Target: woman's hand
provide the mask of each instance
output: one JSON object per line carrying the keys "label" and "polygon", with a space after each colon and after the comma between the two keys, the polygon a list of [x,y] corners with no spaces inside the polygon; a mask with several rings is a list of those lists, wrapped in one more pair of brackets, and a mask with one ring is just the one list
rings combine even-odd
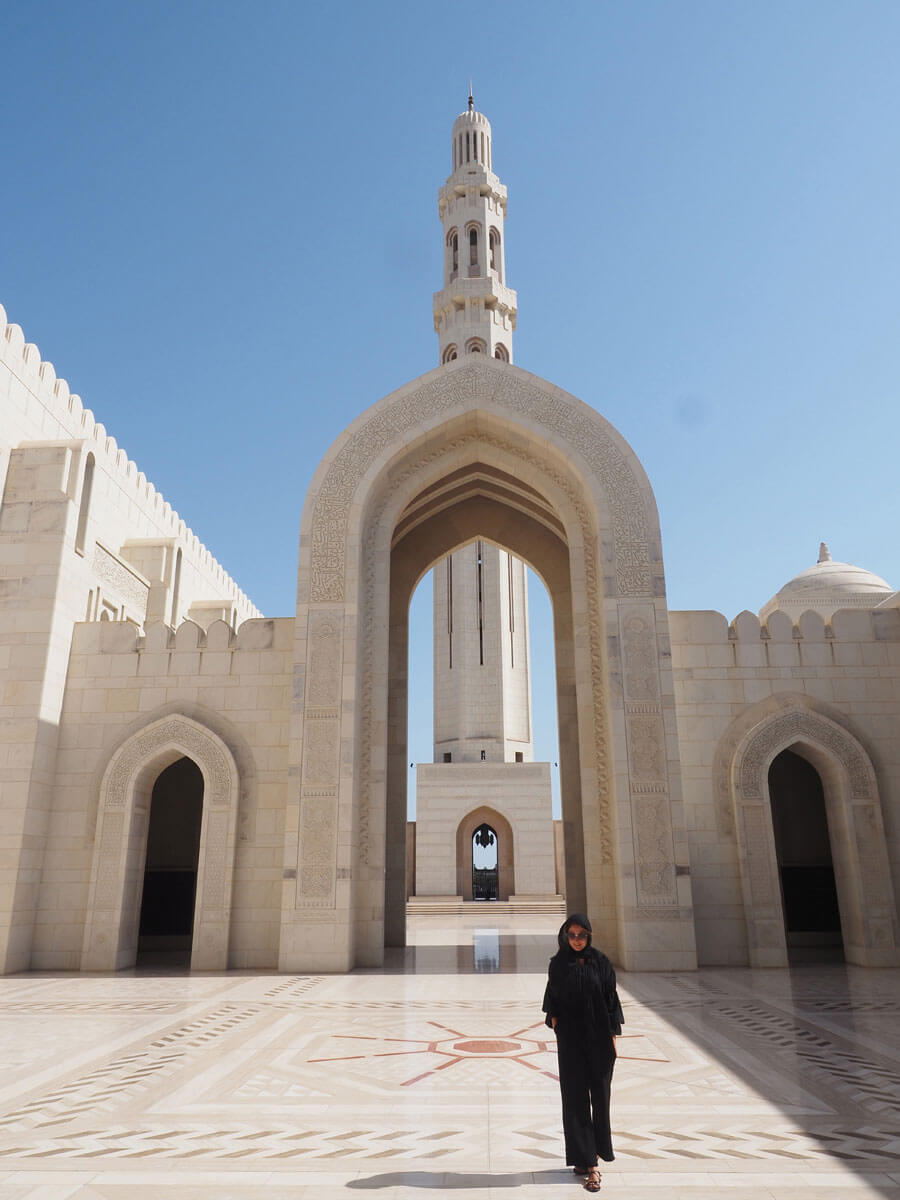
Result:
{"label": "woman's hand", "polygon": [[551,1016],[551,1026],[555,1031],[557,1023],[557,1019],[554,1015],[552,1018]]}

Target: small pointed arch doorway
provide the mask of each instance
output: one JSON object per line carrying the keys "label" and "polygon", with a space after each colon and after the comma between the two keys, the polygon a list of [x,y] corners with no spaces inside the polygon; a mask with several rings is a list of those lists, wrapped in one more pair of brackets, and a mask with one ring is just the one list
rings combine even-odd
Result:
{"label": "small pointed arch doorway", "polygon": [[496,831],[485,822],[475,832],[472,839],[472,873],[473,901],[496,901],[499,897],[499,863]]}
{"label": "small pointed arch doorway", "polygon": [[788,958],[791,963],[844,961],[840,913],[823,785],[817,769],[805,758],[791,749],[785,749],[775,756],[767,772]]}
{"label": "small pointed arch doorway", "polygon": [[[228,958],[240,774],[233,754],[221,737],[199,721],[178,712],[154,720],[125,739],[111,755],[101,779],[81,965],[82,971],[111,971],[134,966],[138,955],[152,807],[168,790],[191,796],[179,823],[162,818],[161,833],[154,836],[163,842],[192,824],[189,815],[199,800],[201,810],[190,944],[190,965],[192,970],[225,970]],[[152,865],[172,856],[154,854],[149,860]],[[171,807],[165,798],[157,806],[160,813]],[[185,925],[185,906],[180,906],[178,920]],[[173,765],[179,768],[170,778],[166,773]],[[182,847],[178,863],[188,861]],[[202,791],[195,773],[202,775]],[[191,767],[177,766],[188,759]]]}
{"label": "small pointed arch doorway", "polygon": [[152,788],[143,876],[136,965],[189,965],[192,946],[204,787],[202,771],[189,757],[181,757],[160,772]]}
{"label": "small pointed arch doorway", "polygon": [[501,812],[486,806],[481,806],[466,815],[458,825],[456,839],[456,863],[457,893],[466,901],[491,900],[508,900],[516,891],[513,829],[508,819]]}
{"label": "small pointed arch doorway", "polygon": [[[831,857],[843,955],[847,962],[863,966],[894,966],[900,958],[894,932],[894,900],[877,777],[869,753],[855,736],[824,712],[812,709],[805,697],[781,697],[748,714],[732,756],[731,775],[750,965],[757,967],[786,966],[815,940],[791,935],[829,932],[833,942],[836,931],[801,929],[810,919],[803,911],[810,903],[811,880],[825,878],[826,855]],[[785,884],[782,867],[816,868],[803,883],[799,874]],[[798,863],[800,839],[819,845]],[[820,892],[817,904],[827,903]]]}

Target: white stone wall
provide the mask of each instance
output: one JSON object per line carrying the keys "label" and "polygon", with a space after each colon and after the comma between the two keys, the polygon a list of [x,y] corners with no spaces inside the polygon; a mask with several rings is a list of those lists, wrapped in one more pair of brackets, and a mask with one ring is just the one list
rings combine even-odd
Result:
{"label": "white stone wall", "polygon": [[239,797],[228,965],[237,968],[273,969],[277,965],[284,845],[293,618],[247,621],[236,634],[220,621],[205,634],[193,623],[185,623],[174,633],[164,625],[152,626],[144,639],[127,625],[106,623],[79,624],[76,628],[62,714],[52,811],[49,815],[31,965],[36,969],[79,969],[91,876],[101,779],[112,755],[124,740],[166,713],[183,713],[214,731],[230,749],[238,769]]}
{"label": "white stone wall", "polygon": [[483,806],[498,812],[512,827],[514,877],[512,891],[516,894],[554,894],[556,890],[553,824],[551,810],[550,769],[548,763],[508,764],[477,763],[416,765],[416,895],[457,896],[457,830],[465,815]]}
{"label": "white stone wall", "polygon": [[731,625],[717,612],[672,612],[670,622],[677,719],[699,959],[706,964],[746,964],[748,960],[747,928],[732,796],[728,733],[739,721],[750,722],[757,711],[761,721],[780,701],[823,714],[848,730],[869,754],[877,781],[894,894],[900,896],[900,641],[900,612],[837,611],[827,626],[820,615],[807,611],[796,624],[782,612],[773,612],[763,626],[754,615],[745,611]]}
{"label": "white stone wall", "polygon": [[198,616],[226,615],[235,623],[260,614],[236,585],[62,380],[0,308],[0,706],[0,792],[3,798],[4,859],[0,863],[0,971],[22,970],[29,965],[44,842],[52,809],[57,735],[74,623],[86,619],[128,622],[133,630],[153,619],[176,620],[206,602],[216,607],[197,611]]}

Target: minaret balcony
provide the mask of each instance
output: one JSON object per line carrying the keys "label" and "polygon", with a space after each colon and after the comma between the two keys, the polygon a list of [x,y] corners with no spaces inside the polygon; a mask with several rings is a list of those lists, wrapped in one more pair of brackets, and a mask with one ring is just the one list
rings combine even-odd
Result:
{"label": "minaret balcony", "polygon": [[507,189],[492,173],[479,168],[473,171],[464,168],[455,173],[439,191],[438,198],[440,219],[444,219],[453,203],[467,198],[471,189],[477,189],[478,198],[489,197],[501,213],[506,214],[507,204]]}
{"label": "minaret balcony", "polygon": [[483,276],[468,278],[460,276],[452,280],[440,291],[433,294],[433,307],[435,316],[453,309],[464,309],[468,302],[479,301],[486,308],[498,306],[515,313],[517,308],[517,296],[515,291],[506,287],[494,278]]}

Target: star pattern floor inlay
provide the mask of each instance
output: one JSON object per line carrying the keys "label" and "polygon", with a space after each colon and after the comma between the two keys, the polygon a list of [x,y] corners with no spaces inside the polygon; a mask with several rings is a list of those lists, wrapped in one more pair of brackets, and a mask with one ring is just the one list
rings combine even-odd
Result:
{"label": "star pattern floor inlay", "polygon": [[[201,975],[150,969],[107,976],[19,975],[0,980],[0,1198],[14,1200],[149,1200],[154,1197],[256,1200],[337,1196],[365,1190],[399,1200],[439,1191],[486,1200],[514,1191],[525,1200],[584,1193],[563,1162],[555,1045],[539,1011],[547,960],[555,945],[555,918],[499,917],[481,906],[472,917],[415,917],[410,924],[410,947],[390,954],[384,968],[345,976]],[[602,1195],[658,1199],[853,1200],[900,1195],[900,973],[833,965],[781,971],[706,969],[691,975],[619,975],[625,1022],[613,1087],[614,1163],[604,1165]]]}

